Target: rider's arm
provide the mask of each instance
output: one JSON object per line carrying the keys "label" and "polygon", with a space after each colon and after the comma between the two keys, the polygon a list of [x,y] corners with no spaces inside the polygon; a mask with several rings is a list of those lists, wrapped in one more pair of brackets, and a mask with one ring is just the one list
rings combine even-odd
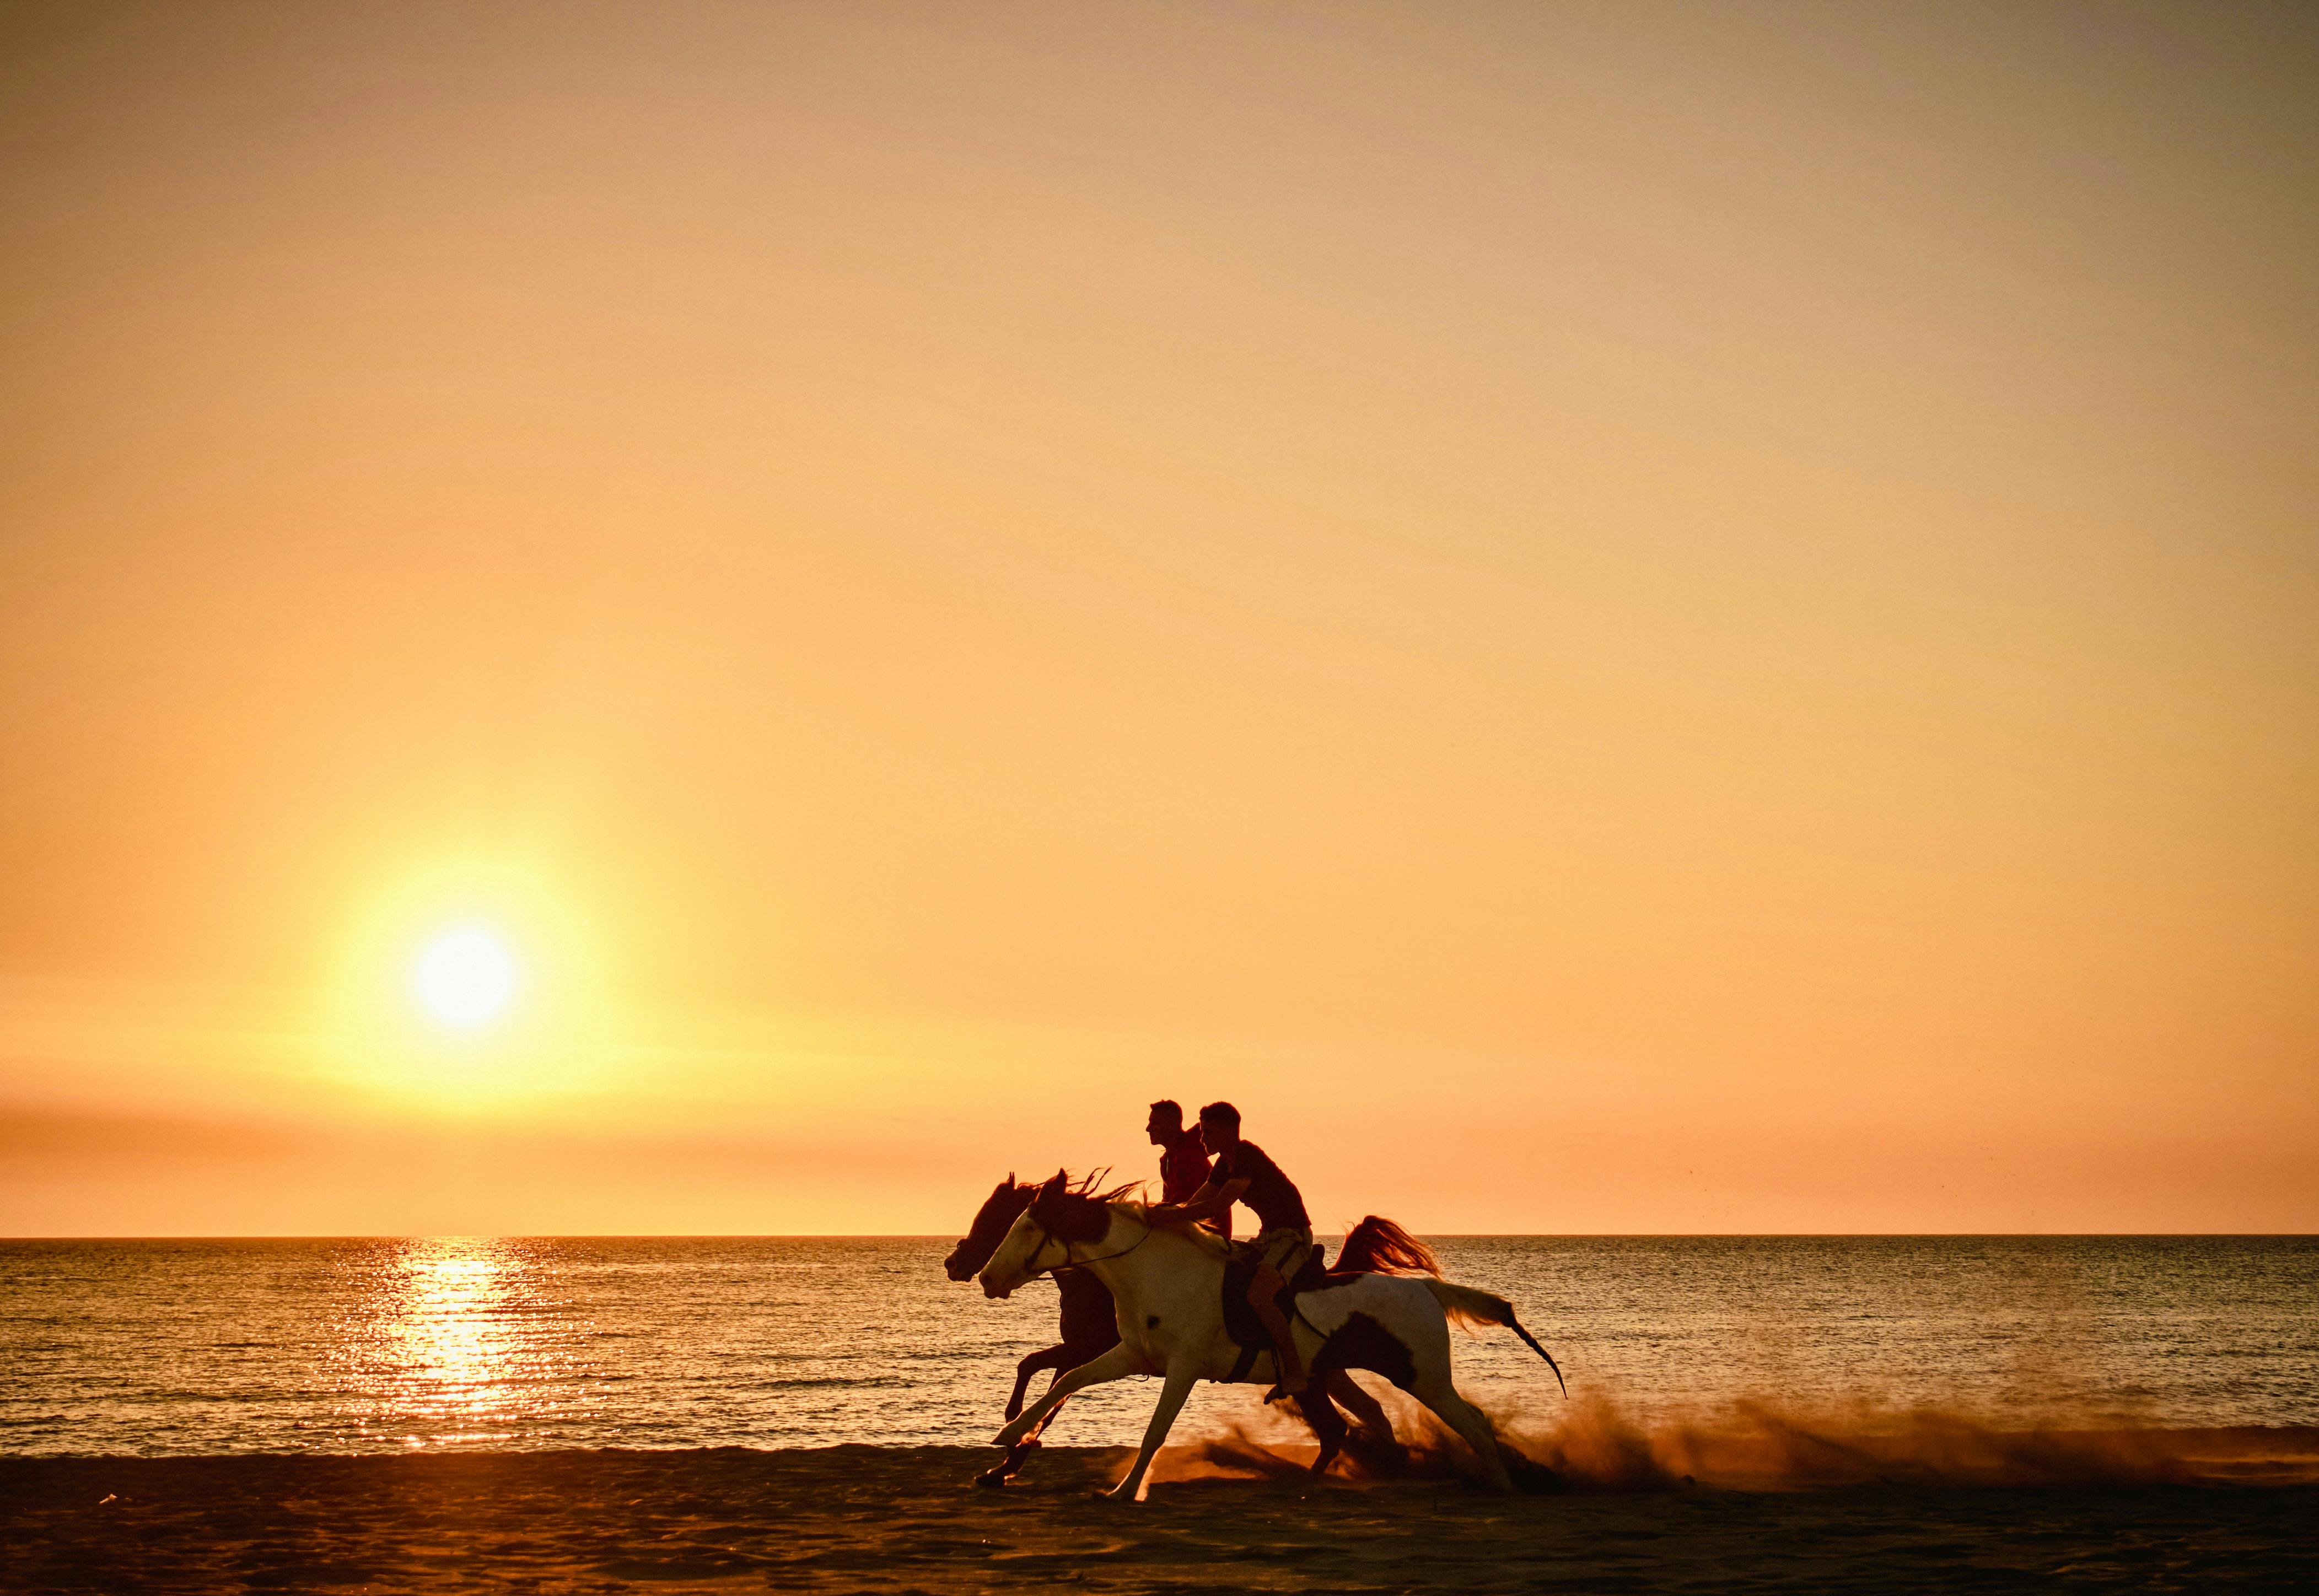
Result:
{"label": "rider's arm", "polygon": [[1232,1179],[1220,1187],[1212,1179],[1183,1203],[1159,1205],[1148,1211],[1148,1217],[1155,1222],[1176,1221],[1196,1222],[1224,1215],[1248,1188],[1250,1181],[1245,1177]]}

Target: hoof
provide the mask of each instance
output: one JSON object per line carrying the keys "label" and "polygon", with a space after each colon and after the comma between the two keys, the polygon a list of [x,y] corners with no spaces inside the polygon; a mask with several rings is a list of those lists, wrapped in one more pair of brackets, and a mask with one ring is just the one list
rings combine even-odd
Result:
{"label": "hoof", "polygon": [[1380,1475],[1395,1476],[1406,1472],[1409,1460],[1408,1449],[1396,1440],[1374,1438],[1356,1435],[1348,1438],[1344,1452],[1365,1471]]}
{"label": "hoof", "polygon": [[[1566,1492],[1571,1488],[1559,1472],[1547,1465],[1517,1456],[1509,1460],[1508,1470],[1513,1489],[1524,1494],[1552,1494]],[[1690,1483],[1690,1476],[1684,1476],[1684,1483]]]}

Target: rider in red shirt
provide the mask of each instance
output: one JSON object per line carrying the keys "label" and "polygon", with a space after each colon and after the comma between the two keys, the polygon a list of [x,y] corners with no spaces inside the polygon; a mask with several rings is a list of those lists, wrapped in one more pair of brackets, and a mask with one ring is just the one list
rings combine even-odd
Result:
{"label": "rider in red shirt", "polygon": [[1151,1103],[1146,1128],[1149,1140],[1161,1150],[1160,1162],[1162,1201],[1169,1204],[1187,1203],[1207,1181],[1211,1159],[1200,1128],[1185,1128],[1181,1105],[1171,1099]]}

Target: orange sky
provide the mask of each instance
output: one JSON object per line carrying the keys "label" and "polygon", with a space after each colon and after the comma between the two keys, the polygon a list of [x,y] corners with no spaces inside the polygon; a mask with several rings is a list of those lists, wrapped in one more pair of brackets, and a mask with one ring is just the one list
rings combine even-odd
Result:
{"label": "orange sky", "polygon": [[[106,5],[57,2],[0,19],[0,1232],[954,1231],[998,1175],[1106,1162],[1144,1172],[1144,1102],[1230,1095],[1329,1223],[1377,1209],[1428,1231],[2319,1229],[2319,27],[2297,6]],[[523,976],[506,1017],[453,1036],[413,1005],[411,972],[432,935],[473,923],[504,939]]]}

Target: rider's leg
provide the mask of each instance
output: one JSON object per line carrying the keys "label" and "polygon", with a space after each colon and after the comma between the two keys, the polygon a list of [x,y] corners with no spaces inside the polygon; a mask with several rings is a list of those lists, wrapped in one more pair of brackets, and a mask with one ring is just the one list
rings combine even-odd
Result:
{"label": "rider's leg", "polygon": [[1308,1383],[1291,1326],[1279,1310],[1277,1300],[1286,1283],[1281,1275],[1268,1263],[1259,1263],[1254,1271],[1248,1299],[1275,1345],[1281,1390],[1291,1394],[1303,1391]]}

